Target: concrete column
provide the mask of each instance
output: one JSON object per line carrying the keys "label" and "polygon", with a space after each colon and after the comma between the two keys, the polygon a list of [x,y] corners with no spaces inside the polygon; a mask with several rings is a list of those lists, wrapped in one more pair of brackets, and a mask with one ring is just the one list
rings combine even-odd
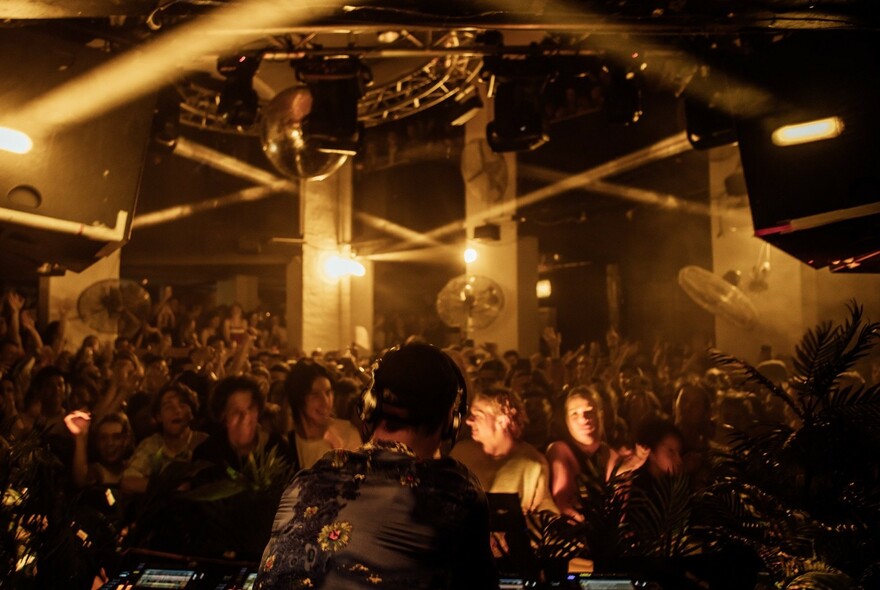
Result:
{"label": "concrete column", "polygon": [[372,328],[372,278],[358,277],[329,278],[324,269],[327,258],[332,255],[347,256],[351,254],[350,246],[352,215],[352,169],[350,162],[323,181],[307,181],[302,184],[303,213],[304,219],[302,256],[292,261],[287,267],[287,293],[288,329],[290,342],[307,354],[316,349],[330,350],[343,349],[357,340],[369,345]]}
{"label": "concrete column", "polygon": [[41,318],[48,322],[59,320],[62,310],[67,310],[66,350],[75,351],[87,335],[96,335],[103,342],[112,342],[118,336],[116,332],[100,332],[88,326],[78,315],[76,304],[81,292],[96,282],[108,279],[120,279],[120,256],[121,250],[117,249],[106,257],[100,259],[80,273],[68,272],[58,277],[41,277],[39,281],[39,313]]}
{"label": "concrete column", "polygon": [[230,305],[237,302],[241,304],[246,313],[256,308],[260,303],[258,291],[259,283],[258,277],[249,275],[236,275],[228,280],[218,282],[217,287],[217,304]]}
{"label": "concrete column", "polygon": [[[475,330],[469,336],[477,342],[496,342],[501,350],[515,348],[525,355],[538,351],[540,326],[538,318],[538,304],[535,287],[537,281],[538,247],[536,238],[518,238],[516,215],[516,159],[513,153],[495,154],[490,151],[485,139],[487,123],[493,119],[493,101],[484,97],[484,107],[476,117],[467,123],[465,131],[465,148],[462,158],[465,175],[467,246],[475,249],[478,254],[477,260],[467,265],[467,273],[486,276],[500,285],[505,296],[505,304],[500,316],[488,327]],[[474,228],[492,223],[500,228],[499,240],[486,239],[474,240]]]}

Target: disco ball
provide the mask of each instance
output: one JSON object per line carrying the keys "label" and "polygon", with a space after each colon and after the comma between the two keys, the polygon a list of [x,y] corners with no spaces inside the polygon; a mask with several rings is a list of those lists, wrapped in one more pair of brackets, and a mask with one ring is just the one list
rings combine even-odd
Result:
{"label": "disco ball", "polygon": [[343,154],[325,153],[317,150],[304,131],[304,121],[312,111],[313,97],[307,86],[290,87],[277,94],[263,110],[261,137],[263,151],[276,169],[286,176],[298,179],[322,180],[340,168],[348,157]]}

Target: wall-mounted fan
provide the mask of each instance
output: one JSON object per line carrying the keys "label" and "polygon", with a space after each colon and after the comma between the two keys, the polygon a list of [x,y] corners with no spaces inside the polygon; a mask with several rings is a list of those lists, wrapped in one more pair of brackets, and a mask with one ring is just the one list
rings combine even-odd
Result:
{"label": "wall-mounted fan", "polygon": [[152,309],[150,295],[143,287],[134,281],[123,279],[106,279],[92,284],[81,293],[77,301],[77,310],[81,321],[90,327],[103,333],[113,333],[130,338],[134,336],[149,317]]}
{"label": "wall-mounted fan", "polygon": [[706,310],[743,329],[751,329],[757,324],[758,318],[757,310],[749,297],[733,284],[709,271],[697,266],[686,266],[679,271],[678,278],[679,284],[692,300]]}
{"label": "wall-mounted fan", "polygon": [[493,280],[487,277],[478,275],[460,275],[450,280],[439,292],[436,299],[436,306],[439,316],[448,326],[460,328],[464,339],[475,329],[482,329],[492,324],[500,314],[504,306],[505,300],[502,288]]}

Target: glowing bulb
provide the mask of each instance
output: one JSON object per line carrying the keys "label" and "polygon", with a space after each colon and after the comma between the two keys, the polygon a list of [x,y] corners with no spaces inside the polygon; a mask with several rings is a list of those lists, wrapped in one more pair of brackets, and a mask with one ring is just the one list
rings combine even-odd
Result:
{"label": "glowing bulb", "polygon": [[550,297],[552,293],[552,286],[550,280],[546,279],[543,279],[536,282],[536,294],[539,299]]}
{"label": "glowing bulb", "polygon": [[338,255],[331,255],[326,257],[323,264],[323,270],[326,277],[332,280],[337,280],[345,276],[365,276],[365,267],[358,261],[350,258],[346,258]]}
{"label": "glowing bulb", "polygon": [[838,117],[830,117],[821,119],[798,124],[782,126],[774,131],[771,136],[772,142],[778,146],[787,146],[800,144],[838,137],[844,131],[844,122]]}
{"label": "glowing bulb", "polygon": [[31,151],[33,143],[30,137],[23,132],[13,129],[4,127],[0,127],[0,150],[2,150],[18,154],[25,154]]}
{"label": "glowing bulb", "polygon": [[473,248],[467,248],[464,252],[463,256],[465,263],[472,263],[476,261],[478,257],[477,251]]}

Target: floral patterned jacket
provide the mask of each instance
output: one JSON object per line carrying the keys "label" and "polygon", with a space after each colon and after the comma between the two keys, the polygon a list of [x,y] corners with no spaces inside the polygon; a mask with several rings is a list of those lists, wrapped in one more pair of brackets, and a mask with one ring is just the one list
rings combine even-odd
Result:
{"label": "floral patterned jacket", "polygon": [[335,450],[328,453],[311,468],[300,472],[282,496],[269,542],[263,554],[256,585],[257,590],[294,590],[308,588],[346,589],[498,589],[498,580],[489,542],[487,498],[473,475],[461,464],[453,459],[419,460],[407,446],[391,441],[370,442],[356,451]]}

